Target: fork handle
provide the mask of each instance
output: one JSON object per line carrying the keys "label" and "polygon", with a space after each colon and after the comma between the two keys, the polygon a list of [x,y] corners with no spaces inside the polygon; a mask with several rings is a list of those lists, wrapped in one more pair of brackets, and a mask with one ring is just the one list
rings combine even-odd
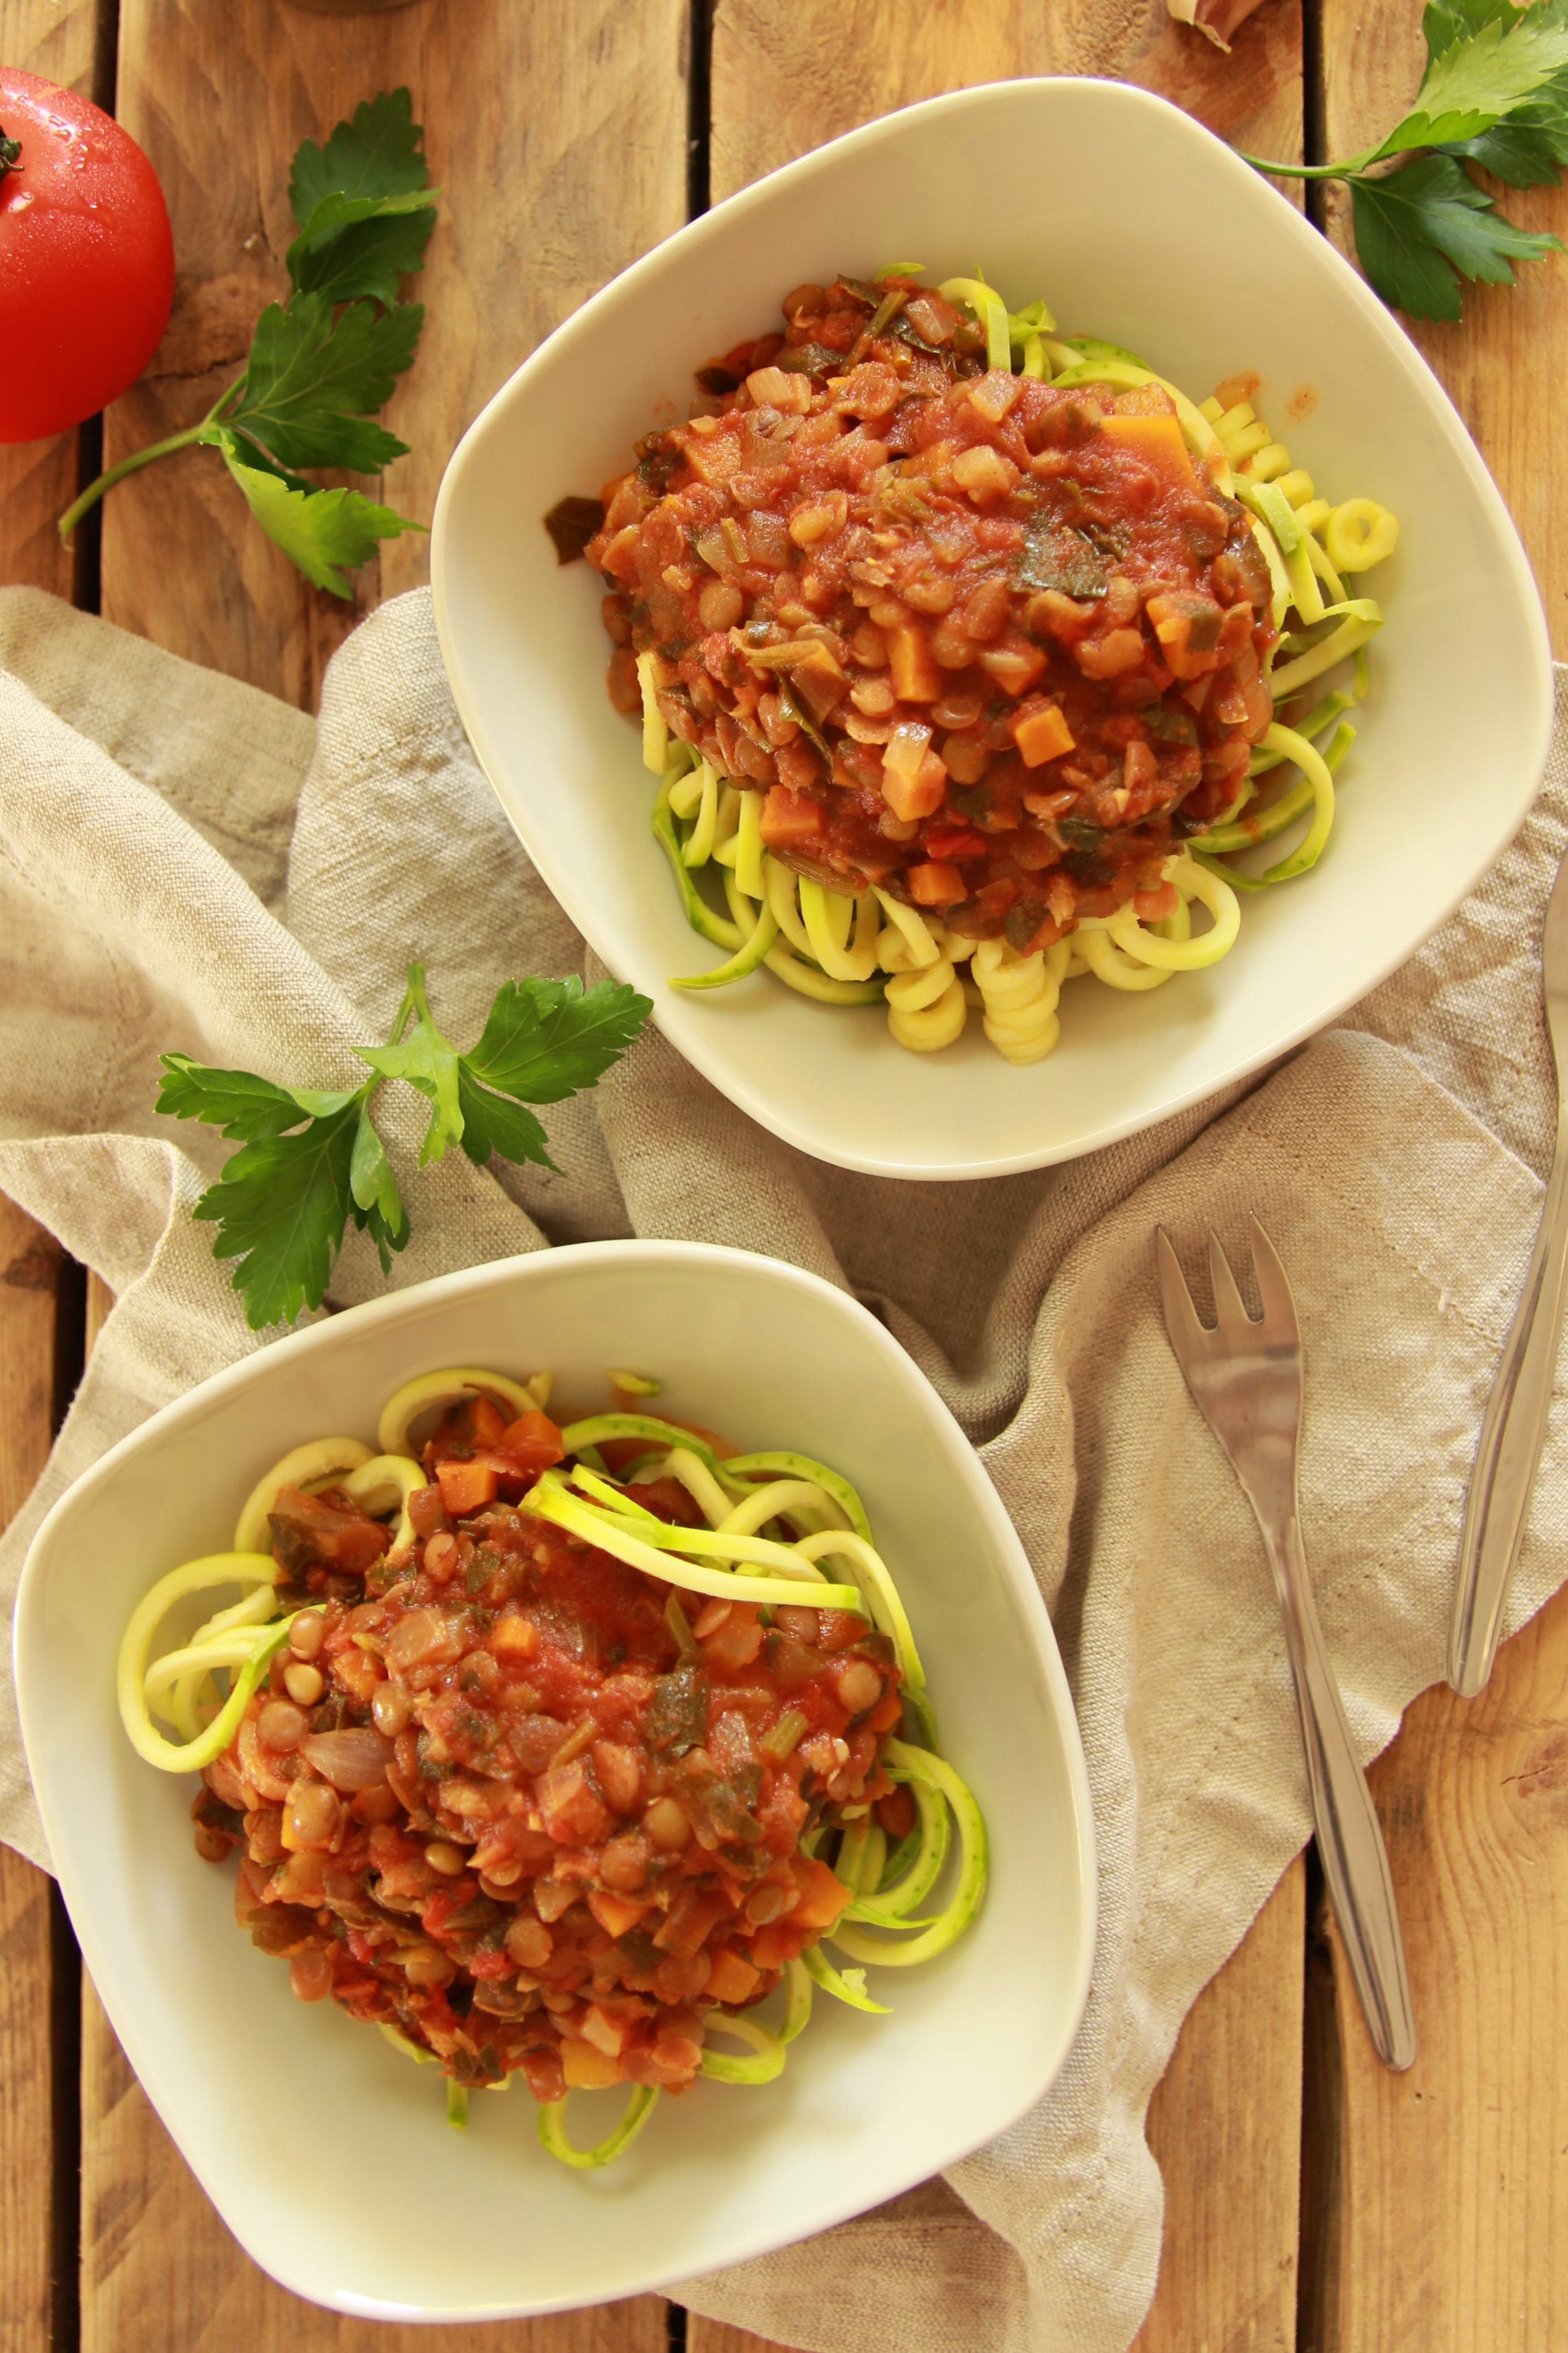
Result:
{"label": "fork handle", "polygon": [[1486,1409],[1464,1513],[1449,1646],[1448,1682],[1461,1696],[1476,1696],[1489,1681],[1498,1645],[1508,1588],[1523,1541],[1531,1497],[1547,1430],[1568,1281],[1568,1121],[1562,1121],[1540,1226],[1522,1293]]}
{"label": "fork handle", "polygon": [[1298,1519],[1293,1511],[1279,1530],[1263,1527],[1277,1574],[1307,1766],[1311,1806],[1321,1859],[1352,1978],[1374,2048],[1385,2066],[1403,2071],[1415,2059],[1416,2041],[1404,1948],[1385,1846],[1363,1769],[1357,1759],[1312,1599]]}

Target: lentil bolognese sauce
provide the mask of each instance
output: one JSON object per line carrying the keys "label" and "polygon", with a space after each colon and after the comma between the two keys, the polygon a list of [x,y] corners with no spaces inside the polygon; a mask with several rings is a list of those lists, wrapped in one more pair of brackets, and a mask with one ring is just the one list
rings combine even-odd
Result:
{"label": "lentil bolognese sauce", "polygon": [[[173,1570],[134,1613],[121,1649],[119,1702],[131,1741],[151,1764],[203,1775],[193,1810],[198,1853],[216,1862],[238,1850],[236,1916],[307,2002],[329,1998],[447,2076],[449,2116],[465,2123],[468,2089],[527,2080],[547,2149],[571,2165],[599,2166],[624,2149],[662,2091],[684,2093],[700,2074],[752,2084],[776,2076],[819,1989],[869,2011],[863,1964],[920,1962],[954,1942],[979,1907],[987,1872],[984,1826],[971,1794],[939,1751],[908,1620],[853,1488],[828,1467],[790,1453],[734,1456],[706,1434],[632,1410],[658,1384],[627,1376],[615,1411],[560,1427],[546,1415],[550,1382],[458,1367],[406,1383],[383,1410],[375,1451],[353,1438],[310,1441],[271,1468],[242,1509],[232,1550]],[[620,2125],[594,2148],[575,2148],[563,2126],[568,2092],[621,2084],[630,2093]],[[245,1595],[150,1664],[154,1631],[174,1605],[230,1584]],[[953,1828],[959,1845],[952,1890],[935,1915],[913,1919],[942,1875]],[[752,2012],[776,1992],[783,2014],[765,2025]],[[835,1968],[819,1949],[826,1937],[857,1967]]]}
{"label": "lentil bolognese sauce", "polygon": [[[1200,408],[1119,345],[1058,336],[1043,303],[1016,313],[979,278],[924,289],[911,265],[795,288],[784,300],[784,324],[701,368],[693,415],[638,442],[635,465],[594,500],[566,499],[547,519],[563,562],[583,552],[605,578],[611,700],[644,725],[645,759],[661,776],[655,821],[694,929],[731,955],[679,987],[722,987],[762,967],[826,1004],[886,1002],[894,1038],[917,1050],[951,1044],[977,1004],[992,1043],[1012,1061],[1037,1060],[1057,1043],[1060,984],[1081,971],[1133,992],[1218,960],[1237,935],[1241,891],[1288,880],[1317,861],[1332,819],[1333,772],[1352,737],[1341,693],[1285,726],[1275,714],[1332,664],[1360,651],[1383,617],[1339,576],[1381,560],[1397,537],[1393,516],[1365,499],[1331,510],[1233,381]],[[1305,818],[1308,831],[1292,855],[1259,877],[1223,862]],[[722,911],[697,887],[703,868],[721,883]]]}

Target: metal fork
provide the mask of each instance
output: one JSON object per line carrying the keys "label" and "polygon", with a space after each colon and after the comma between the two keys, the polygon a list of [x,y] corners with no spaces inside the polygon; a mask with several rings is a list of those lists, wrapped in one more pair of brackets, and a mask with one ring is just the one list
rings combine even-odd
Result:
{"label": "metal fork", "polygon": [[1313,1817],[1324,1874],[1371,2038],[1382,2062],[1398,2071],[1412,2064],[1416,2047],[1405,1957],[1386,1852],[1364,1776],[1358,1763],[1314,1606],[1299,1521],[1297,1461],[1302,1395],[1302,1356],[1294,1300],[1282,1265],[1255,1215],[1248,1219],[1262,1319],[1250,1319],[1218,1239],[1209,1232],[1210,1266],[1217,1324],[1212,1330],[1200,1321],[1164,1229],[1156,1229],[1158,1270],[1168,1335],[1191,1392],[1232,1464],[1257,1516],[1278,1588],[1305,1754]]}

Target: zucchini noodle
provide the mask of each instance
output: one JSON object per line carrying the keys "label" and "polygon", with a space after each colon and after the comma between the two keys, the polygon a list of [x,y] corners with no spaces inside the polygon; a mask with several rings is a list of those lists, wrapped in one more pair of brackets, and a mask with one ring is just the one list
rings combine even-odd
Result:
{"label": "zucchini noodle", "polygon": [[[1152,386],[1168,396],[1197,475],[1220,496],[1243,502],[1272,585],[1274,627],[1284,633],[1264,673],[1277,716],[1255,749],[1233,806],[1163,860],[1160,882],[1175,890],[1175,912],[1142,920],[1128,901],[1109,915],[1065,915],[1066,935],[1030,950],[1000,937],[973,940],[883,887],[854,892],[794,871],[763,844],[763,789],[743,775],[727,778],[669,732],[659,701],[658,657],[638,655],[646,759],[660,778],[653,821],[692,929],[726,955],[709,969],[672,980],[680,990],[707,991],[738,985],[763,970],[815,1002],[841,1007],[881,1005],[892,1039],[913,1053],[941,1052],[963,1038],[973,1008],[989,1046],[1016,1066],[1046,1060],[1060,1040],[1062,988],[1083,974],[1122,994],[1142,994],[1226,956],[1240,933],[1239,897],[1301,878],[1321,860],[1335,818],[1334,776],[1355,732],[1332,722],[1352,698],[1337,691],[1310,715],[1291,707],[1305,688],[1353,658],[1356,700],[1366,692],[1365,648],[1384,621],[1376,601],[1347,593],[1344,580],[1386,559],[1398,542],[1397,519],[1376,501],[1357,496],[1331,505],[1247,399],[1196,401],[1125,347],[1092,337],[1061,336],[1043,301],[1014,311],[980,274],[944,280],[936,290],[984,336],[986,366],[1063,390],[1100,387],[1132,396]],[[731,640],[778,688],[784,716],[793,717],[832,765],[832,752],[793,683],[792,647],[753,646],[735,628]],[[1289,854],[1257,872],[1233,862],[1297,825],[1305,827]],[[703,873],[721,879],[724,913],[703,894]],[[902,299],[894,290],[866,332],[878,332]]]}
{"label": "zucchini noodle", "polygon": [[[551,1376],[537,1372],[527,1382],[481,1367],[458,1366],[423,1373],[396,1388],[379,1416],[375,1447],[351,1436],[310,1440],[288,1451],[253,1487],[240,1514],[235,1549],[193,1559],[160,1578],[137,1607],[125,1629],[117,1662],[117,1697],[126,1734],[144,1761],[172,1774],[211,1767],[213,1775],[195,1811],[198,1822],[242,1823],[201,1851],[222,1855],[226,1838],[247,1852],[238,1915],[277,1929],[266,1950],[304,1955],[308,1978],[295,1982],[307,2000],[335,1989],[347,2006],[361,1998],[365,1950],[353,1945],[347,1992],[333,1953],[332,1884],[326,1882],[329,1908],[312,1913],[324,1886],[314,1859],[327,1833],[312,1832],[301,1792],[331,1792],[330,1754],[346,1778],[334,1786],[348,1792],[374,1788],[377,1805],[363,1820],[387,1826],[396,1807],[437,1807],[437,1797],[406,1798],[388,1759],[394,1736],[368,1728],[365,1715],[383,1726],[380,1701],[370,1710],[366,1694],[393,1689],[374,1662],[395,1646],[374,1635],[340,1653],[331,1646],[342,1637],[322,1633],[322,1602],[300,1596],[301,1560],[340,1558],[292,1550],[303,1528],[365,1531],[367,1520],[386,1523],[386,1551],[361,1553],[404,1577],[435,1577],[428,1550],[422,1571],[410,1556],[420,1541],[410,1504],[421,1492],[443,1504],[458,1491],[447,1485],[448,1472],[471,1479],[480,1446],[545,1444],[546,1468],[517,1472],[523,1492],[509,1508],[522,1522],[545,1521],[668,1588],[663,1618],[676,1646],[675,1686],[695,1674],[705,1691],[703,1640],[732,1622],[714,1601],[752,1604],[765,1632],[784,1611],[772,1706],[783,1711],[758,1737],[753,1753],[779,1777],[771,1784],[753,1778],[746,1803],[754,1808],[763,1788],[801,1791],[805,1773],[820,1774],[820,1794],[798,1808],[805,1821],[796,1847],[780,1850],[773,1871],[789,1893],[783,1912],[748,1909],[714,1939],[713,1988],[694,2032],[699,2044],[680,2064],[724,2085],[760,2086],[778,2078],[820,1992],[869,2018],[886,2014],[887,2006],[867,1989],[867,1966],[908,1966],[942,1953],[964,1931],[984,1901],[987,1873],[986,1832],[975,1799],[937,1747],[923,1667],[909,1617],[855,1486],[834,1468],[790,1450],[727,1454],[708,1436],[652,1414],[621,1410],[589,1415],[558,1427],[544,1417]],[[596,2170],[621,2156],[646,2126],[658,2100],[658,2088],[620,2072],[626,2031],[596,2006],[605,1997],[601,1986],[579,2027],[546,2007],[564,2096],[538,2098],[538,2138],[545,2152],[574,2170]],[[447,1984],[458,1964],[428,1941],[443,1933],[435,1919],[446,1901],[459,1919],[468,1917],[450,1874],[471,1868],[496,1919],[496,1903],[521,1875],[481,1853],[467,1859],[450,1838],[489,1839],[492,1830],[446,1831],[437,1819],[427,1869],[440,1873],[434,1911],[426,1895],[411,1904],[377,1877],[366,1882],[369,1902],[359,1894],[361,1871],[386,1872],[397,1852],[417,1854],[404,1831],[392,1834],[392,1849],[351,1845],[338,1870],[355,1894],[349,1925],[383,1922],[371,1941],[387,1965],[371,1992],[406,1965],[408,1987]],[[1052,997],[1067,969],[1068,944],[1032,958],[1011,957],[995,944],[952,938],[906,908],[893,913],[868,892],[847,922],[811,901],[803,902],[802,920],[839,955],[855,953],[854,941],[891,935],[908,960],[908,978],[953,973],[953,960],[978,962],[988,1020],[1011,1018],[1026,1029],[1038,977],[1047,974]],[[400,1991],[390,2023],[383,1993],[369,2011],[387,2042],[407,2060],[442,2065],[447,2123],[461,2130],[470,2123],[469,2090],[478,2080],[500,2091],[542,2045],[528,2039],[459,2059],[436,2031],[436,2048],[426,2047],[427,2014]],[[618,2081],[627,2085],[627,2101],[614,2129],[591,2147],[581,2147],[567,2134],[566,2109],[572,2090],[605,2087]],[[591,1714],[565,1736],[556,1725],[543,1751],[552,1783],[567,1778],[566,1761],[635,1734],[601,1735]],[[536,1943],[517,1945],[529,1968],[543,1967],[552,1943],[542,1924],[561,1915],[520,1895],[505,1947],[521,1929]],[[626,1489],[676,1481],[694,1501],[706,1525],[675,1525]],[[650,1901],[628,1903],[612,1891],[629,1884],[621,1877],[609,1883],[593,1880],[588,1908],[605,1904],[605,1930],[617,1937],[656,1905]],[[172,1647],[153,1656],[160,1628],[203,1595],[217,1599],[227,1588],[238,1591]],[[428,1581],[401,1606],[412,1614],[391,1619],[352,1609],[344,1625],[418,1630],[437,1613],[419,1597],[433,1590]],[[836,1681],[845,1715],[825,1718],[785,1655]],[[710,1902],[710,1878],[677,1876],[658,1897],[674,1930],[679,1902]],[[820,1611],[843,1611],[868,1628],[839,1666],[845,1641],[819,1625]],[[693,825],[721,797],[718,780],[709,777],[683,797]],[[646,1375],[617,1375],[616,1390],[632,1402],[658,1394],[659,1383]],[[847,1741],[866,1721],[879,1727],[851,1768]],[[331,1679],[365,1711],[347,1730]],[[850,1671],[867,1683],[868,1659],[875,1702],[848,1695]],[[902,1703],[903,1735],[896,1737],[882,1709],[893,1695]],[[763,2016],[744,1989],[748,1982],[774,1995]],[[535,1993],[507,1998],[537,2005],[538,1978],[523,1975],[517,1981]],[[724,1715],[710,1736],[716,1755],[734,1715]],[[348,1826],[350,1807],[328,1794],[333,1819]],[[463,1511],[485,1514],[486,1504],[451,1503],[461,1531]],[[473,1960],[474,1991],[487,1972],[468,1945],[460,1947]],[[487,1960],[505,1928],[505,1912],[483,1949]],[[432,1829],[428,1813],[410,1812],[409,1828]],[[392,1691],[408,1724],[408,1686]],[[872,1810],[897,1804],[889,1831]],[[268,1714],[289,1719],[288,1729],[267,1730]],[[285,1745],[301,1746],[306,1779]],[[367,1595],[380,1591],[368,1568],[360,1571]],[[606,1768],[636,1751],[611,1747]],[[494,1689],[497,1651],[482,1662]],[[663,1991],[658,2000],[676,2005],[693,1997]],[[314,1924],[319,1941],[311,1946],[298,1923]],[[740,1905],[747,1883],[719,1902]],[[546,1804],[543,1781],[535,1779],[533,1804]],[[494,1803],[478,1815],[481,1825],[496,1820]],[[679,2086],[689,2078],[678,2071],[661,2078]],[[710,1852],[701,1831],[692,1856]],[[811,1611],[806,1628],[786,1613]],[[298,1629],[295,1620],[315,1613],[312,1628]],[[682,1784],[654,1778],[654,1792]],[[270,1802],[285,1810],[269,1817],[258,1810]],[[846,1739],[830,1736],[834,1723],[845,1725]],[[481,1612],[480,1641],[494,1620]],[[301,1711],[317,1707],[313,1732]],[[421,1503],[416,1525],[431,1527]],[[450,1535],[426,1540],[451,1547]],[[523,2014],[500,2006],[502,2021]],[[268,1837],[251,1826],[271,1820]],[[728,1685],[713,1683],[715,1703]],[[453,1525],[443,1510],[437,1526]]]}

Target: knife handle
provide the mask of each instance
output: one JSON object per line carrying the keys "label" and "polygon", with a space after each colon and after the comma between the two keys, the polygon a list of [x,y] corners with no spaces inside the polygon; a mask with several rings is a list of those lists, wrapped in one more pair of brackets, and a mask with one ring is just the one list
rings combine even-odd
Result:
{"label": "knife handle", "polygon": [[1449,1649],[1448,1682],[1461,1696],[1474,1697],[1488,1683],[1498,1645],[1509,1585],[1522,1543],[1531,1493],[1547,1431],[1568,1282],[1568,1120],[1560,1119],[1554,1156],[1530,1270],[1484,1415],[1462,1527]]}

